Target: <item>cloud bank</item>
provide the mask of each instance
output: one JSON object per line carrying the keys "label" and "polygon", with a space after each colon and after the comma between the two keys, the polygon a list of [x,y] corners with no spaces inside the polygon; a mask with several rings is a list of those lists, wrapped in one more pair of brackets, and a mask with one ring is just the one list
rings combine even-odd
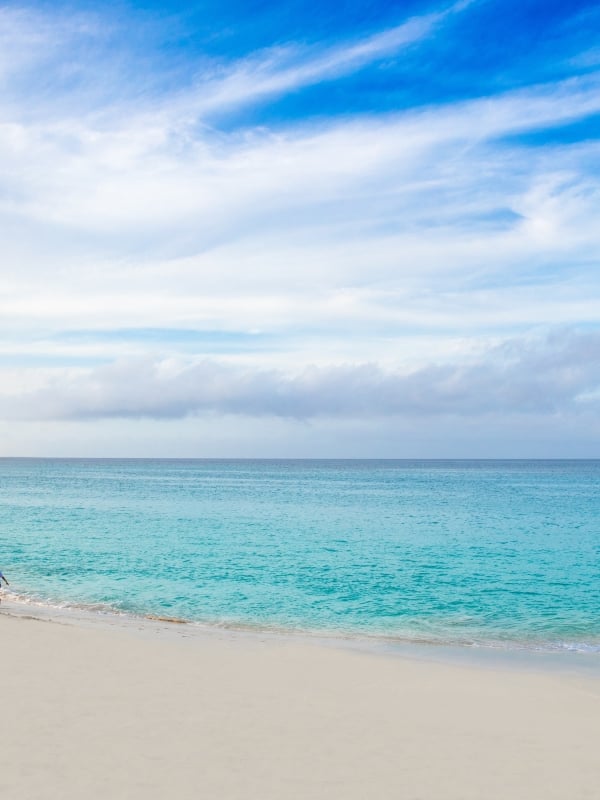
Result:
{"label": "cloud bank", "polygon": [[467,416],[524,414],[549,415],[600,407],[600,334],[557,330],[544,338],[507,341],[472,363],[431,365],[403,375],[384,370],[374,364],[306,367],[289,375],[276,370],[239,368],[209,360],[187,365],[164,361],[120,361],[88,372],[54,375],[43,387],[17,397],[5,394],[0,401],[0,412],[12,418],[74,419],[119,417],[124,418],[178,418],[205,413],[309,419],[319,417],[429,416],[434,415]]}

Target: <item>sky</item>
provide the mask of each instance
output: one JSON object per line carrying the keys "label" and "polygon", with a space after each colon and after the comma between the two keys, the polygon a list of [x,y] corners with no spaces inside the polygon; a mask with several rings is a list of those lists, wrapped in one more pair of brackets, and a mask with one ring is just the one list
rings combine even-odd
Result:
{"label": "sky", "polygon": [[600,6],[595,2],[540,0],[459,0],[455,2],[233,1],[53,2],[0,4],[0,456],[432,458],[600,458]]}

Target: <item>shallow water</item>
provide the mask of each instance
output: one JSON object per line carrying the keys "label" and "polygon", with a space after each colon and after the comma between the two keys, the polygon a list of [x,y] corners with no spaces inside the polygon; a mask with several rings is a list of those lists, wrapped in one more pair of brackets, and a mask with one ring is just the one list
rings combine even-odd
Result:
{"label": "shallow water", "polygon": [[116,609],[138,614],[177,617],[214,624],[366,635],[401,640],[480,644],[516,648],[600,652],[600,461],[294,461],[34,460],[4,459],[0,461],[0,564],[21,599]]}

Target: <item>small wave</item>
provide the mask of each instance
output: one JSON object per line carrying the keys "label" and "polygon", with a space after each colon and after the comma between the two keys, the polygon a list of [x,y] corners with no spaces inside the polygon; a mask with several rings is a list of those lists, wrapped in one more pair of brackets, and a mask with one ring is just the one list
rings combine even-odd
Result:
{"label": "small wave", "polygon": [[3,591],[1,598],[16,604],[43,609],[61,611],[82,611],[100,614],[120,616],[130,616],[129,612],[125,612],[115,606],[104,603],[82,603],[65,600],[60,600],[53,598],[44,598],[23,593],[18,593],[14,591]]}
{"label": "small wave", "polygon": [[64,614],[70,612],[88,614],[105,618],[128,619],[178,625],[189,625],[206,630],[224,631],[281,636],[295,635],[307,638],[394,645],[420,645],[438,647],[456,647],[468,649],[484,649],[498,651],[514,651],[546,653],[600,654],[600,637],[594,637],[590,640],[577,640],[518,638],[514,637],[498,638],[487,636],[480,631],[475,635],[457,635],[456,631],[424,632],[407,629],[396,633],[341,628],[309,627],[292,624],[288,625],[261,621],[222,619],[194,619],[157,613],[123,609],[107,603],[85,603],[53,598],[45,598],[9,590],[2,593],[4,599],[17,605]]}

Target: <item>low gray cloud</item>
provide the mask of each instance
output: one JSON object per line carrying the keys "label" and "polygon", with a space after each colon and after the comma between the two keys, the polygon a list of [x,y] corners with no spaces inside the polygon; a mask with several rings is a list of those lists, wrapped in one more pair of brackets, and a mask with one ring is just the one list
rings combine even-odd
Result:
{"label": "low gray cloud", "polygon": [[335,417],[354,417],[447,415],[470,416],[516,414],[552,414],[593,407],[600,399],[600,332],[556,331],[541,338],[513,339],[484,353],[478,360],[459,364],[432,364],[407,374],[386,370],[375,364],[344,365],[323,367],[310,366],[289,372],[234,366],[210,359],[178,367],[171,362],[144,359],[120,361],[85,372],[55,374],[41,389],[18,396],[4,395],[0,409],[4,418],[41,419],[145,418],[166,419],[208,413],[305,419]]}

